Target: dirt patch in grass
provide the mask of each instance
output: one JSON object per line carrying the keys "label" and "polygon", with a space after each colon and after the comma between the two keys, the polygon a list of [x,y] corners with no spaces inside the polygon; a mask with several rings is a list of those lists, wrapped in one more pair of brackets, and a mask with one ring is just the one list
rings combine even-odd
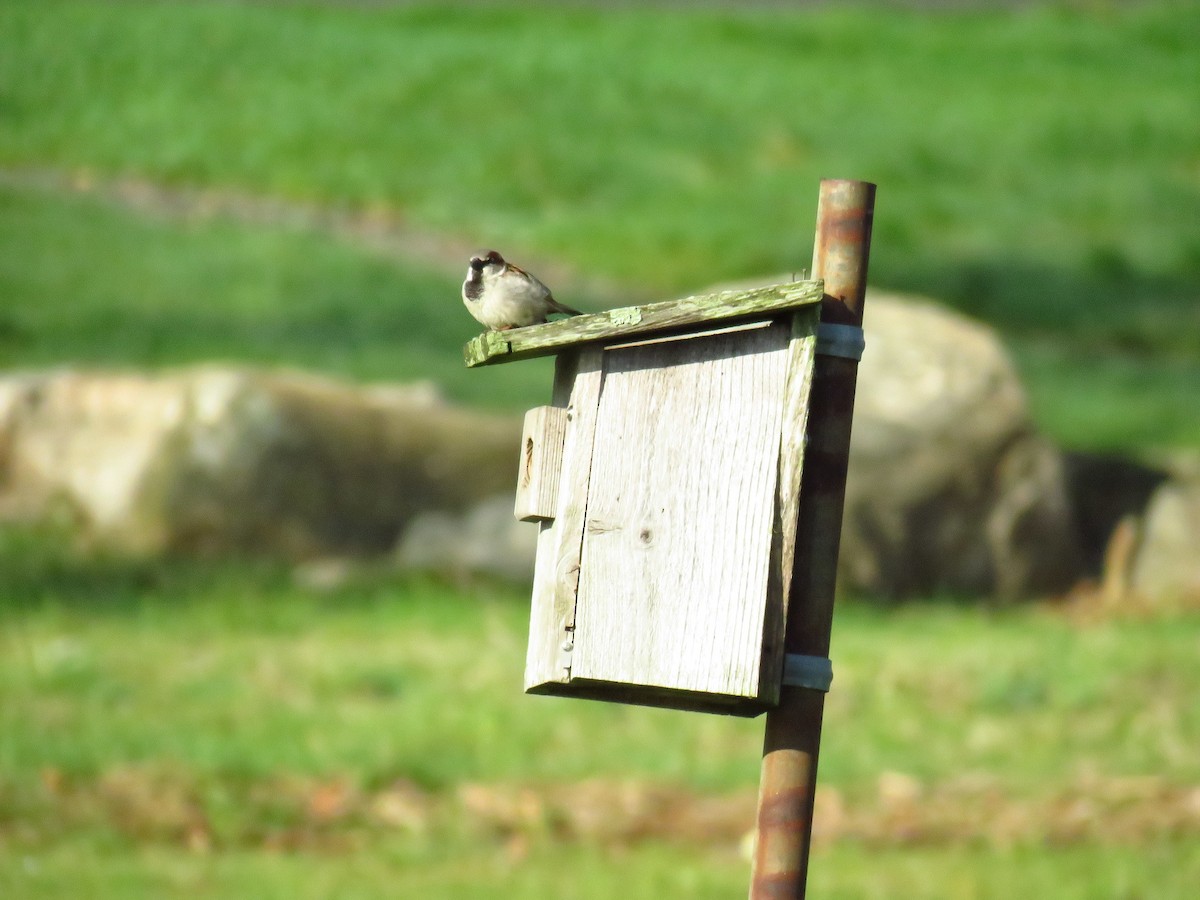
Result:
{"label": "dirt patch in grass", "polygon": [[[327,235],[354,247],[428,270],[454,272],[465,271],[466,261],[479,247],[471,238],[435,233],[411,225],[401,211],[383,203],[372,206],[335,205],[298,201],[228,188],[169,185],[134,176],[103,177],[86,168],[70,170],[28,167],[0,168],[0,186],[86,196],[149,218],[175,222],[190,222],[223,219],[246,225],[295,229]],[[559,261],[524,259],[527,264],[552,283],[570,285],[601,297],[630,296],[630,287],[606,279],[584,275]]]}
{"label": "dirt patch in grass", "polygon": [[[643,781],[591,780],[570,784],[465,783],[446,791],[430,791],[406,780],[366,788],[345,777],[317,778],[283,775],[263,780],[200,781],[168,766],[118,766],[91,777],[70,777],[54,769],[43,770],[39,784],[0,783],[0,844],[34,846],[52,843],[67,829],[110,832],[134,843],[161,843],[203,853],[227,848],[327,853],[348,852],[388,835],[420,838],[459,835],[481,838],[520,854],[539,843],[577,843],[593,846],[628,847],[652,840],[730,851],[748,847],[756,802],[751,791],[711,795]],[[901,772],[882,773],[872,791],[853,797],[831,787],[818,789],[814,838],[818,845],[846,841],[874,847],[971,845],[994,847],[1089,844],[1127,846],[1200,838],[1200,785],[1173,784],[1156,776],[1122,777],[1082,776],[1049,795],[1017,797],[993,777],[967,775],[929,784]]]}

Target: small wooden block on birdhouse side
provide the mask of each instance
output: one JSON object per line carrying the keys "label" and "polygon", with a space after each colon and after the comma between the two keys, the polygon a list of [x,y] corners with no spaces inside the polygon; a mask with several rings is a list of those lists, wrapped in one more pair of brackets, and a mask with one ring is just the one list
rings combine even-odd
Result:
{"label": "small wooden block on birdhouse side", "polygon": [[525,417],[521,445],[521,455],[514,514],[519,521],[544,521],[553,519],[557,502],[564,440],[567,422],[567,410],[549,405],[528,410]]}

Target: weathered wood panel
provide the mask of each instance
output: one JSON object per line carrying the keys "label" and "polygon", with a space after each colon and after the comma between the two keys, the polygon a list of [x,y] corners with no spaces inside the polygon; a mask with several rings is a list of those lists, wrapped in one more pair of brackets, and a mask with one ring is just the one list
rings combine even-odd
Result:
{"label": "weathered wood panel", "polygon": [[593,464],[588,488],[571,678],[631,683],[653,687],[755,698],[759,695],[763,632],[777,519],[781,434],[793,334],[787,322],[752,330],[611,350],[604,354],[604,377],[594,424]]}
{"label": "weathered wood panel", "polygon": [[580,567],[581,545],[601,380],[602,351],[596,347],[560,357],[556,372],[555,405],[565,403],[566,426],[562,454],[560,486],[554,520],[543,522],[540,527],[534,578],[530,632],[525,678],[526,690],[548,682],[564,682],[569,676],[569,653],[562,648],[574,629],[575,603]]}
{"label": "weathered wood panel", "polygon": [[779,472],[771,550],[770,579],[763,632],[762,669],[763,699],[772,704],[777,702],[784,658],[783,638],[788,590],[794,564],[796,535],[801,495],[801,479],[807,440],[808,413],[814,367],[819,307],[797,311],[791,319],[791,337],[788,344],[779,454]]}

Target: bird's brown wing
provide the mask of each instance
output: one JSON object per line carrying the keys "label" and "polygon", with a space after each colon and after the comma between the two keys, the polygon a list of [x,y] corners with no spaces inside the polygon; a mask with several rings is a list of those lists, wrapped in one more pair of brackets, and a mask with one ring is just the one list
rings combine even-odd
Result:
{"label": "bird's brown wing", "polygon": [[535,276],[531,275],[531,274],[513,263],[505,261],[504,265],[507,270],[514,272],[538,282]]}
{"label": "bird's brown wing", "polygon": [[546,301],[551,311],[570,316],[583,315],[581,311],[575,309],[567,306],[557,301],[543,283],[537,277],[515,265],[510,262],[505,263],[507,269],[515,272],[527,278],[546,289],[547,293]]}

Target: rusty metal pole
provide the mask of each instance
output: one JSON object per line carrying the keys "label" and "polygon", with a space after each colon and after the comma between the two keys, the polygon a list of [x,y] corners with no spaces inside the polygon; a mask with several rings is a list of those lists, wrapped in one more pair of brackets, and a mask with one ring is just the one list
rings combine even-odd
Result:
{"label": "rusty metal pole", "polygon": [[[838,356],[817,355],[809,410],[808,443],[804,460],[794,569],[789,591],[785,643],[786,654],[828,658],[834,599],[834,592],[858,361]],[[824,697],[822,690],[783,685],[779,706],[767,713],[757,821],[757,839],[750,892],[750,900],[792,900],[805,897]],[[820,188],[812,277],[826,280],[820,322],[861,327],[876,186],[862,181],[822,180]]]}

